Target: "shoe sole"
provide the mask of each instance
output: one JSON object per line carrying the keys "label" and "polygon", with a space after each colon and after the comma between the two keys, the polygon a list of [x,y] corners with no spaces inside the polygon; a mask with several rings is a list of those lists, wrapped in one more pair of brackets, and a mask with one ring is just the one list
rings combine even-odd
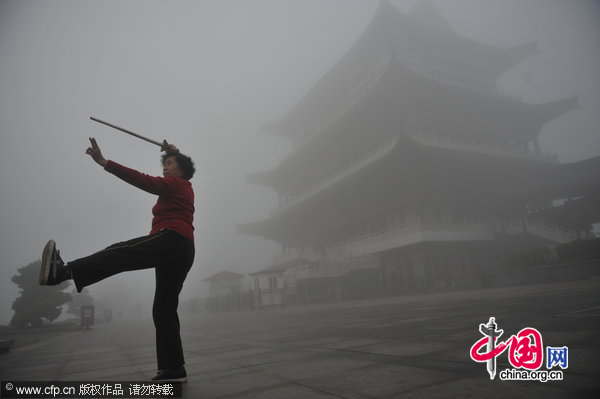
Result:
{"label": "shoe sole", "polygon": [[42,261],[39,278],[39,285],[47,285],[48,283],[49,273],[51,268],[52,256],[54,252],[55,248],[55,240],[49,240],[44,248],[42,256]]}
{"label": "shoe sole", "polygon": [[151,380],[152,382],[157,383],[164,383],[175,382],[179,382],[183,383],[187,382],[187,377],[182,377],[184,378],[165,379],[157,380]]}

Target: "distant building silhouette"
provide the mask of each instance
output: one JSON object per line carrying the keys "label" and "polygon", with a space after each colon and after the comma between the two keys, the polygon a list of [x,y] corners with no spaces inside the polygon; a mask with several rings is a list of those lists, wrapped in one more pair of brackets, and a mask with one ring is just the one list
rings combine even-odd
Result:
{"label": "distant building silhouette", "polygon": [[[270,267],[255,273],[255,291],[265,293],[261,300],[282,303],[306,303],[369,297],[443,288],[479,287],[498,264],[501,253],[572,241],[582,232],[590,229],[590,217],[573,224],[573,212],[564,212],[562,219],[550,200],[584,195],[598,181],[599,159],[590,160],[593,164],[559,165],[557,155],[542,152],[537,135],[544,124],[577,107],[577,96],[540,104],[529,104],[499,91],[496,78],[537,51],[534,43],[506,49],[485,44],[459,35],[428,1],[421,1],[407,15],[383,0],[369,25],[353,46],[282,119],[265,127],[270,132],[290,138],[294,149],[274,170],[248,175],[251,182],[266,185],[278,193],[279,203],[264,220],[239,226],[239,232],[261,236],[281,244],[281,252]],[[590,204],[591,212],[599,206]]]}

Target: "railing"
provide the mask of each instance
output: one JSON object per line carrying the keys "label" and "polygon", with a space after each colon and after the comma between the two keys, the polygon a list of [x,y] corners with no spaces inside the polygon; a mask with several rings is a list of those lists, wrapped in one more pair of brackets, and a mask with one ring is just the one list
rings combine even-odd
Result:
{"label": "railing", "polygon": [[460,71],[450,69],[430,63],[425,62],[411,54],[406,52],[398,56],[402,63],[415,72],[422,75],[437,81],[455,86],[467,88],[483,93],[496,93],[497,89],[494,81],[482,78],[472,74],[461,73]]}
{"label": "railing", "polygon": [[378,263],[371,260],[370,256],[358,257],[353,257],[347,256],[346,258],[337,260],[323,258],[323,261],[311,265],[305,264],[288,269],[284,276],[287,286],[294,286],[297,280],[309,278],[316,278],[340,276],[352,270],[374,268],[378,267]]}
{"label": "railing", "polygon": [[521,220],[506,220],[504,223],[504,232],[508,235],[515,235],[529,233],[556,243],[565,243],[577,239],[577,235],[575,231],[562,228],[557,225],[526,219],[525,221]]}
{"label": "railing", "polygon": [[387,249],[404,246],[424,241],[433,237],[439,240],[476,240],[489,241],[494,239],[495,232],[512,236],[528,233],[556,243],[565,243],[576,239],[577,235],[575,231],[562,228],[557,225],[530,220],[506,219],[461,218],[442,222],[417,220],[407,224],[397,224],[348,239],[327,247],[324,254],[308,249],[291,249],[274,257],[274,264],[277,265],[301,259],[320,264],[325,266],[347,262],[354,258]]}
{"label": "railing", "polygon": [[394,225],[387,228],[378,230],[343,241],[328,249],[342,251],[350,256],[358,256],[391,248],[409,245],[435,237],[440,240],[482,240],[489,241],[494,239],[495,233],[503,233],[510,235],[529,233],[557,243],[563,243],[571,241],[577,238],[575,231],[563,229],[557,226],[527,219],[524,226],[522,221],[508,220],[503,222],[499,220],[489,220],[478,218],[464,218],[456,220],[444,222],[424,221],[415,221],[411,223]]}
{"label": "railing", "polygon": [[273,265],[280,265],[294,261],[298,260],[305,259],[309,261],[317,261],[322,259],[323,255],[319,254],[314,251],[306,249],[301,250],[296,248],[286,250],[280,254],[275,255],[273,261]]}
{"label": "railing", "polygon": [[270,211],[270,215],[273,216],[301,202],[327,187],[339,181],[381,158],[390,153],[398,141],[398,138],[391,138],[372,151],[359,157],[351,163],[346,165],[305,190],[300,194],[294,197],[277,208]]}
{"label": "railing", "polygon": [[423,222],[417,220],[411,223],[395,225],[346,240],[340,243],[336,247],[354,256],[360,256],[396,247],[406,246],[430,239],[455,241],[453,240],[494,240],[494,231],[489,222],[478,219],[467,219],[458,221],[440,222]]}
{"label": "railing", "polygon": [[319,262],[323,264],[343,261],[348,258],[347,254],[343,254],[339,249],[328,248],[325,255],[310,249],[303,249],[293,248],[282,251],[282,253],[278,254],[273,257],[273,265],[280,265],[294,261],[301,260],[306,260],[310,262]]}
{"label": "railing", "polygon": [[325,254],[321,254],[311,250],[289,250],[286,254],[280,255],[276,258],[281,262],[287,256],[288,261],[294,259],[305,259],[311,261],[313,265],[305,265],[301,268],[291,269],[288,277],[292,280],[306,278],[340,276],[352,270],[376,267],[376,262],[363,261],[371,255],[383,250],[405,246],[433,239],[434,241],[443,240],[452,241],[470,240],[489,241],[495,239],[495,233],[501,232],[508,235],[514,235],[528,233],[536,235],[557,243],[563,243],[571,241],[577,238],[575,232],[561,228],[555,225],[529,220],[510,220],[474,218],[463,218],[442,222],[428,221],[424,222],[417,220],[408,224],[399,224],[348,239],[326,248]]}
{"label": "railing", "polygon": [[321,267],[307,270],[306,277],[304,278],[315,278],[334,277],[341,276],[353,270],[378,268],[379,264],[375,262],[371,262],[358,258],[355,258],[344,261],[325,264]]}
{"label": "railing", "polygon": [[474,152],[530,160],[536,160],[555,163],[559,161],[556,153],[552,154],[546,153],[536,153],[506,145],[497,145],[479,142],[470,140],[424,133],[414,131],[406,134],[414,140],[423,145],[435,147]]}
{"label": "railing", "polygon": [[[529,151],[514,147],[490,144],[464,139],[442,136],[413,131],[406,134],[411,138],[421,144],[428,146],[496,155],[514,158],[533,160],[556,163],[558,162],[558,158],[557,154],[542,153],[534,153]],[[273,216],[310,197],[325,188],[362,168],[389,153],[398,142],[398,138],[390,138],[378,147],[354,160],[303,191],[278,207],[270,211],[270,215]]]}

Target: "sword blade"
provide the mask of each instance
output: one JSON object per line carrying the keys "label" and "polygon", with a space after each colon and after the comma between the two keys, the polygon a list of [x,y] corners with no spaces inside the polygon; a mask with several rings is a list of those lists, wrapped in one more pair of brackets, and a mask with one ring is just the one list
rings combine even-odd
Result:
{"label": "sword blade", "polygon": [[90,116],[90,119],[97,122],[129,134],[133,136],[151,143],[156,145],[160,147],[162,147],[162,143],[161,143],[157,141],[146,137],[134,132],[105,121],[99,119],[94,117]]}

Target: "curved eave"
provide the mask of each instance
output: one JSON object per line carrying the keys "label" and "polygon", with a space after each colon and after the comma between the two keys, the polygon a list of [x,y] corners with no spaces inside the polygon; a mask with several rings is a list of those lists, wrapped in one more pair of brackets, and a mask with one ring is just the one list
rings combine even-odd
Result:
{"label": "curved eave", "polygon": [[[419,85],[423,85],[425,90],[430,90],[438,94],[431,97],[427,102],[431,104],[435,104],[440,115],[445,114],[452,117],[474,115],[486,124],[503,127],[503,137],[518,140],[529,140],[537,135],[541,126],[569,111],[579,108],[578,97],[574,96],[556,101],[538,104],[528,104],[519,99],[492,93],[480,92],[432,78],[414,68],[403,65],[400,61],[389,65],[395,64],[401,78],[416,90],[420,90]],[[483,130],[481,131],[490,134],[494,130]],[[401,89],[400,95],[406,95]],[[399,97],[398,102],[402,101]]]}
{"label": "curved eave", "polygon": [[[364,105],[363,100],[372,93],[386,85],[381,83],[382,76],[369,90],[364,93],[353,103],[352,107],[338,117],[333,123],[329,124],[327,128],[311,138],[309,142],[304,145],[298,146],[294,150],[289,156],[282,160],[276,168],[266,172],[253,173],[247,176],[249,180],[254,183],[267,185],[275,189],[285,184],[290,180],[290,176],[310,163],[310,159],[316,159],[314,153],[320,149],[329,148],[331,145],[330,133],[334,131],[340,132],[339,123],[344,123],[346,117],[353,114],[356,109]],[[387,75],[394,74],[395,70],[389,66],[394,63],[388,63],[384,70],[382,71],[382,75]],[[327,142],[330,144],[323,144]]]}
{"label": "curved eave", "polygon": [[442,31],[447,33],[450,32],[456,35],[456,31],[446,19],[429,0],[419,0],[411,9],[408,14],[410,17],[431,29]]}
{"label": "curved eave", "polygon": [[259,127],[258,131],[261,133],[271,134],[276,135],[282,135],[281,120],[276,120],[278,121],[273,121],[264,123]]}
{"label": "curved eave", "polygon": [[379,57],[390,53],[391,49],[386,39],[381,37],[389,33],[390,21],[399,22],[409,17],[402,13],[387,0],[381,0],[372,18],[361,35],[342,56],[313,86],[285,116],[276,125],[281,129],[285,127],[292,129],[299,128],[316,119],[323,111],[331,108],[331,104],[340,104],[347,95],[347,90],[364,77],[363,73],[368,72],[369,66],[377,62]]}
{"label": "curved eave", "polygon": [[[326,187],[303,200],[272,214],[269,218],[259,221],[238,226],[238,233],[250,234],[278,241],[293,239],[297,233],[308,226],[312,226],[326,219],[328,206],[332,204],[339,204],[340,198],[347,198],[347,193],[364,184],[389,184],[384,182],[391,182],[404,190],[429,190],[433,187],[438,187],[437,182],[460,177],[469,179],[460,186],[473,190],[473,194],[477,193],[487,184],[484,192],[491,191],[485,195],[495,198],[500,203],[521,203],[533,190],[540,179],[551,180],[552,175],[551,170],[557,171],[556,167],[546,163],[533,160],[509,158],[482,153],[436,147],[422,144],[409,137],[403,137],[396,144],[393,150],[367,166]],[[425,177],[417,181],[413,176],[416,169]],[[513,177],[504,184],[496,183],[506,181],[501,177],[507,174]],[[589,173],[592,166],[580,167]],[[382,171],[389,171],[387,176],[382,176]],[[578,174],[575,169],[568,174]],[[296,223],[304,225],[297,229]],[[568,177],[558,177],[562,181]]]}
{"label": "curved eave", "polygon": [[578,96],[572,96],[556,101],[539,104],[527,104],[528,109],[535,119],[535,121],[540,127],[545,124],[572,110],[578,109],[581,107],[578,103]]}
{"label": "curved eave", "polygon": [[248,183],[250,183],[272,187],[273,183],[273,176],[274,170],[268,170],[270,171],[256,172],[246,174],[246,179]]}
{"label": "curved eave", "polygon": [[[542,104],[527,104],[518,99],[481,92],[435,80],[394,58],[387,65],[378,82],[369,89],[336,123],[343,123],[345,116],[351,116],[358,108],[367,106],[365,102],[369,102],[383,90],[388,90],[391,85],[396,85],[394,102],[398,104],[412,103],[418,101],[437,106],[437,114],[454,118],[458,116],[464,118],[474,117],[472,124],[482,124],[481,133],[502,140],[530,141],[534,138],[543,124],[577,107],[577,96]],[[308,152],[318,147],[328,152],[323,146],[324,140],[329,133],[336,131],[333,123],[328,130],[324,131],[310,143],[294,151],[273,170],[248,175],[248,180],[253,183],[265,185],[274,188],[290,180],[290,172],[305,166]],[[436,96],[417,98],[414,94],[419,91],[436,92]],[[492,128],[487,130],[482,127],[490,124],[501,127],[496,134]]]}
{"label": "curved eave", "polygon": [[510,61],[509,68],[518,64],[537,52],[537,41],[533,41],[522,45],[518,46],[505,50],[508,54]]}
{"label": "curved eave", "polygon": [[554,207],[545,209],[535,213],[535,216],[539,216],[547,220],[553,220],[563,225],[571,225],[574,223],[583,223],[581,224],[594,223],[600,221],[600,195],[596,194],[576,199]]}
{"label": "curved eave", "polygon": [[481,57],[482,63],[481,68],[490,72],[490,77],[495,81],[500,75],[522,62],[530,56],[537,52],[537,42],[533,41],[522,45],[507,49],[505,48],[490,47],[489,56],[487,57]]}
{"label": "curved eave", "polygon": [[268,239],[274,239],[273,235],[270,231],[270,227],[272,224],[272,219],[265,219],[259,221],[248,223],[240,224],[236,225],[238,234],[246,234],[258,236],[261,236]]}
{"label": "curved eave", "polygon": [[[237,232],[241,234],[248,234],[260,236],[269,239],[276,239],[280,236],[279,232],[286,229],[280,229],[281,224],[285,222],[289,217],[300,209],[303,209],[307,204],[319,199],[323,194],[330,193],[332,189],[352,181],[355,176],[359,174],[364,174],[366,170],[372,168],[385,161],[396,151],[396,146],[394,149],[372,163],[367,165],[363,168],[356,171],[343,179],[332,184],[324,188],[313,195],[289,207],[274,213],[271,217],[259,221],[237,225]],[[409,142],[414,143],[411,139],[405,139]]]}
{"label": "curved eave", "polygon": [[600,156],[580,161],[558,165],[551,169],[544,171],[532,182],[530,196],[539,199],[553,199],[574,197],[593,194],[600,195]]}
{"label": "curved eave", "polygon": [[[492,83],[504,72],[538,51],[535,41],[511,48],[498,47],[458,34],[435,9],[432,5],[425,7],[433,9],[427,13],[438,15],[426,18],[433,21],[429,23],[403,14],[399,11],[385,10],[391,14],[396,14],[397,23],[392,25],[389,21],[390,28],[387,30],[394,33],[387,39],[396,43],[396,51],[402,51],[408,42],[413,47],[419,48],[424,56],[436,56],[445,52],[453,53],[451,58],[441,62],[450,69],[457,68],[465,73],[485,79]],[[412,38],[407,42],[399,39],[404,37]],[[460,64],[456,64],[459,59]]]}
{"label": "curved eave", "polygon": [[503,70],[513,65],[536,47],[531,44],[508,50],[496,47],[461,36],[451,30],[443,29],[433,29],[417,19],[405,14],[392,5],[386,0],[382,0],[373,17],[361,35],[349,49],[280,120],[269,125],[269,130],[275,134],[292,137],[311,129],[309,125],[323,116],[340,110],[337,104],[342,103],[347,94],[348,89],[358,82],[381,57],[403,53],[409,48],[423,49],[425,56],[433,54],[442,49],[454,49],[464,61],[460,65],[461,69],[480,76],[495,78],[501,71],[489,70],[498,66]]}

